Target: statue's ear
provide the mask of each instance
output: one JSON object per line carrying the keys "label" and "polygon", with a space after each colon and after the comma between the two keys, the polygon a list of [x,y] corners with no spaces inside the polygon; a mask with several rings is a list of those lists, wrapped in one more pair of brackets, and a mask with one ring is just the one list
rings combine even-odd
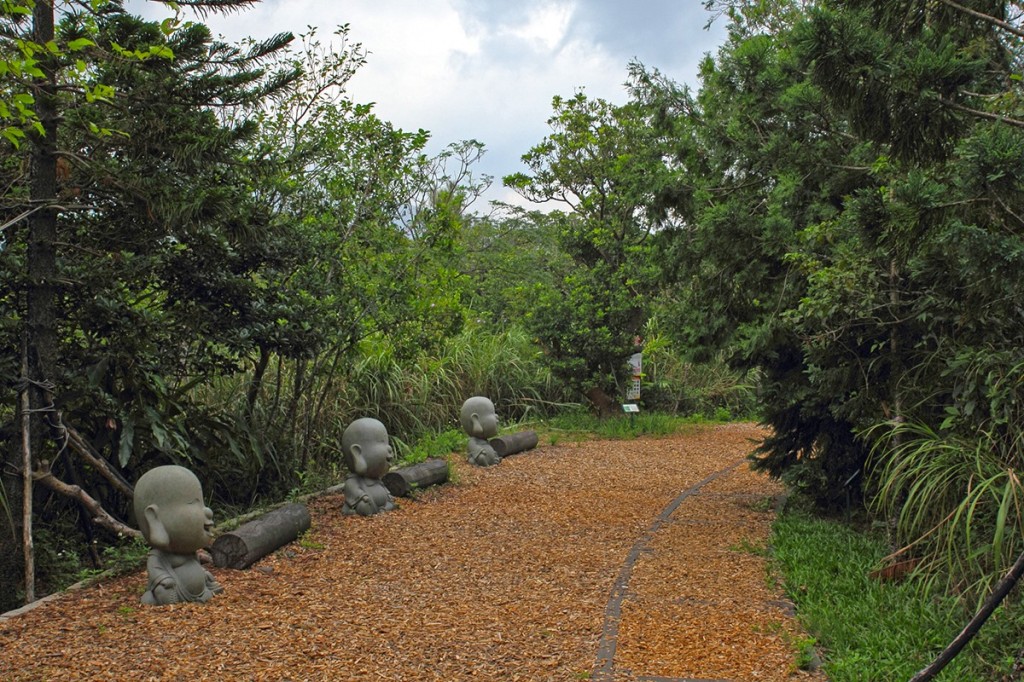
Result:
{"label": "statue's ear", "polygon": [[169,535],[164,525],[159,518],[158,507],[155,503],[145,507],[144,513],[149,527],[149,544],[154,547],[160,548],[168,546],[170,541]]}
{"label": "statue's ear", "polygon": [[483,429],[479,418],[479,414],[475,412],[471,414],[472,428],[472,432],[474,435],[483,434]]}
{"label": "statue's ear", "polygon": [[367,463],[361,452],[362,448],[359,444],[353,444],[350,449],[354,473],[361,476],[365,474],[367,470]]}

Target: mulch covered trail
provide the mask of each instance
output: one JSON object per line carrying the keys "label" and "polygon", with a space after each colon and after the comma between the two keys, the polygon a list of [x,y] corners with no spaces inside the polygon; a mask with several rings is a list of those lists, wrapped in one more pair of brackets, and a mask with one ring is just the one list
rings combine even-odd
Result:
{"label": "mulch covered trail", "polygon": [[767,578],[765,552],[778,487],[741,463],[763,433],[751,425],[728,425],[658,439],[545,445],[486,469],[457,465],[459,483],[425,491],[393,512],[369,518],[341,516],[341,496],[322,496],[309,503],[314,526],[305,537],[246,571],[211,569],[226,591],[207,603],[144,608],[138,601],[147,579],[144,571],[68,594],[0,624],[0,680],[133,680],[208,679],[233,680],[648,680],[816,680],[824,678],[794,669],[799,631]]}

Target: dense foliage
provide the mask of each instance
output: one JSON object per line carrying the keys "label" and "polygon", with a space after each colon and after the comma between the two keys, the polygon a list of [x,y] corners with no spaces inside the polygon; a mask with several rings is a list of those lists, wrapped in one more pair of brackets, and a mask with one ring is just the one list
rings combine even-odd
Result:
{"label": "dense foliage", "polygon": [[948,581],[970,595],[1002,573],[1022,548],[1024,492],[1017,474],[1022,464],[1020,418],[1024,310],[1021,285],[1024,221],[1021,3],[850,2],[714,2],[730,19],[730,40],[702,67],[702,87],[695,96],[640,65],[634,68],[635,96],[659,113],[655,119],[675,141],[676,192],[667,200],[686,218],[679,228],[663,231],[665,276],[679,285],[671,305],[678,338],[695,352],[728,352],[735,366],[761,369],[764,419],[773,429],[755,463],[808,493],[824,506],[839,507],[862,496],[894,522],[893,547],[924,559],[924,570],[938,585]]}
{"label": "dense foliage", "polygon": [[[199,23],[143,21],[114,0],[58,4],[14,0],[0,4],[0,187],[0,373],[0,427],[5,439],[0,607],[18,600],[26,442],[38,532],[48,549],[82,535],[108,543],[128,530],[132,481],[155,464],[179,461],[197,470],[217,511],[282,497],[319,473],[337,474],[339,433],[357,415],[379,416],[403,451],[420,437],[448,433],[465,396],[490,394],[505,420],[548,413],[573,402],[607,414],[623,398],[629,355],[645,350],[644,406],[730,415],[759,413],[772,429],[754,462],[830,508],[864,501],[892,522],[891,544],[919,558],[931,581],[976,597],[1023,549],[1024,489],[1020,483],[1024,362],[1024,138],[1022,5],[1013,1],[725,0],[706,2],[730,26],[727,42],[703,62],[697,91],[678,85],[651,66],[630,64],[624,105],[576,94],[554,97],[550,134],[523,155],[528,171],[503,180],[540,210],[473,206],[492,180],[474,171],[485,145],[470,139],[427,155],[428,132],[399,130],[345,92],[367,55],[342,26],[324,44],[316,31],[229,46]],[[238,10],[248,2],[220,0],[209,5]]]}

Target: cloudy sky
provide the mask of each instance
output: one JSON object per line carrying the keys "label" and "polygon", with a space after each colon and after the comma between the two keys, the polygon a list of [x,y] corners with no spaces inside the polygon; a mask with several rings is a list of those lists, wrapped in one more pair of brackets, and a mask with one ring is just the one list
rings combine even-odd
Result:
{"label": "cloudy sky", "polygon": [[[486,197],[520,203],[510,191],[501,188],[501,176],[525,169],[519,158],[547,134],[553,95],[571,96],[580,88],[589,96],[624,103],[627,64],[632,60],[657,68],[675,81],[697,87],[696,69],[703,54],[715,51],[724,38],[725,26],[721,19],[705,30],[710,16],[698,0],[406,0],[263,0],[259,5],[241,12],[205,18],[215,32],[233,41],[245,37],[263,38],[283,30],[301,34],[314,25],[325,43],[339,24],[350,24],[350,39],[368,49],[368,62],[350,83],[349,93],[356,102],[374,102],[377,115],[406,130],[426,129],[431,132],[430,153],[435,153],[451,142],[472,138],[484,143],[488,151],[478,170],[496,177],[494,186]],[[127,6],[150,16],[166,16],[166,9],[154,3],[131,0]]]}

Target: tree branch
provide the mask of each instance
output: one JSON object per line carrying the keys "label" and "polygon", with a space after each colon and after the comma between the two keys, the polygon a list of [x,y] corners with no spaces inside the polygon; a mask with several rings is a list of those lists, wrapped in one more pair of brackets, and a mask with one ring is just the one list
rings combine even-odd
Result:
{"label": "tree branch", "polygon": [[80,502],[93,516],[93,522],[118,534],[127,537],[143,539],[141,532],[128,526],[111,515],[92,497],[80,486],[67,484],[54,476],[50,470],[48,462],[44,461],[40,463],[40,468],[32,474],[34,480],[60,494]]}
{"label": "tree branch", "polygon": [[63,415],[58,410],[57,415],[58,427],[65,435],[66,439],[62,446],[67,445],[90,464],[119,491],[126,496],[129,500],[133,499],[134,492],[132,487],[119,472],[114,469],[81,435],[75,428],[71,426],[63,419]]}
{"label": "tree branch", "polygon": [[951,0],[941,0],[943,3],[952,8],[990,23],[1016,36],[1024,38],[1024,30],[1016,27],[991,15],[985,14],[959,4]]}
{"label": "tree branch", "polygon": [[939,97],[939,102],[956,110],[982,118],[998,122],[1002,122],[1017,127],[1024,128],[1024,120],[1021,120],[1005,116],[971,108],[945,98]]}

